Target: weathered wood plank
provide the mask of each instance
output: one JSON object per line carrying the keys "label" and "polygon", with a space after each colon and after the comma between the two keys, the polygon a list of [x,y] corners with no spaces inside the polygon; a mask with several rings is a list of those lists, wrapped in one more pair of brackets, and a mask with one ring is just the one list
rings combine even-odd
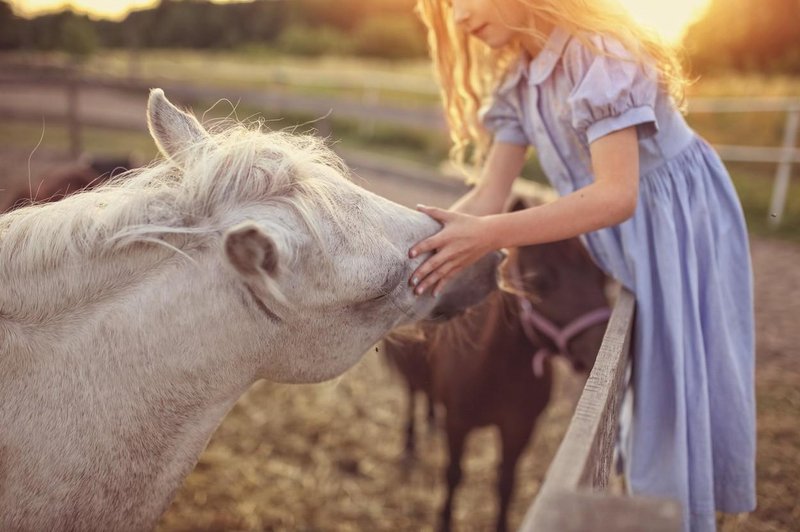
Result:
{"label": "weathered wood plank", "polygon": [[585,386],[566,434],[549,468],[538,496],[527,512],[520,530],[524,532],[595,530],[600,522],[603,530],[625,532],[635,530],[680,531],[680,507],[672,501],[613,496],[599,492],[608,485],[618,422],[620,404],[625,385],[626,364],[629,358],[630,344],[635,316],[635,296],[623,287],[619,294],[594,366]]}
{"label": "weathered wood plank", "polygon": [[606,532],[675,532],[681,530],[681,508],[677,502],[652,498],[615,496],[601,493],[560,491],[553,491],[547,496],[534,524],[525,522],[521,530],[540,532],[583,532],[599,530]]}
{"label": "weathered wood plank", "polygon": [[629,291],[622,289],[617,300],[594,366],[587,381],[564,439],[547,473],[545,484],[554,489],[574,490],[580,487],[606,487],[616,432],[619,405],[624,385],[625,365],[627,360],[635,309],[635,298]]}

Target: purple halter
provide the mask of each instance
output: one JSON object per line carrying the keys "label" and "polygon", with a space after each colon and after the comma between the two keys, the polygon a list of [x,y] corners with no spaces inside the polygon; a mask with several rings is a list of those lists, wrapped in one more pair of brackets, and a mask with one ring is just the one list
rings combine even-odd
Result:
{"label": "purple halter", "polygon": [[[571,340],[591,327],[608,320],[611,315],[611,309],[607,306],[598,308],[575,319],[564,327],[560,328],[536,310],[527,298],[517,295],[517,299],[521,312],[520,320],[523,329],[530,342],[534,344],[539,343],[540,333],[551,340],[561,354],[572,358],[568,345]],[[540,379],[544,373],[544,363],[547,357],[556,354],[546,346],[542,346],[534,355],[532,361],[532,369],[535,376]],[[514,265],[510,267],[512,278],[518,289],[522,288],[521,276],[517,267]]]}

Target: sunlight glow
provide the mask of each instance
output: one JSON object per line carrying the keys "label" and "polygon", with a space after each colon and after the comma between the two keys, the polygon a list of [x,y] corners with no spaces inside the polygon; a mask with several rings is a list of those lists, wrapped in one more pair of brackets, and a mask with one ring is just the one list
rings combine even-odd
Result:
{"label": "sunlight glow", "polygon": [[[668,40],[677,41],[689,23],[699,16],[708,5],[711,0],[620,0],[639,21],[661,33]],[[12,5],[17,13],[30,16],[44,12],[58,11],[70,5],[75,11],[101,18],[123,19],[128,11],[153,6],[158,0],[11,0]]]}
{"label": "sunlight glow", "polygon": [[678,42],[688,25],[698,18],[709,5],[710,0],[619,0],[630,11],[633,16],[643,24],[658,31],[667,41]]}
{"label": "sunlight glow", "polygon": [[24,16],[35,16],[40,14],[60,11],[69,7],[75,12],[88,14],[94,18],[104,18],[116,20],[122,20],[129,11],[155,6],[159,2],[155,0],[10,0],[15,12]]}

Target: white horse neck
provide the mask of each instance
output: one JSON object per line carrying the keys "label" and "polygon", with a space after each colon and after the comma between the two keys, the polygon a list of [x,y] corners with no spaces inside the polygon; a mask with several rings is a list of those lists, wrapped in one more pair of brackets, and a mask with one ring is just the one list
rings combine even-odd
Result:
{"label": "white horse neck", "polygon": [[[24,524],[32,529],[150,529],[184,476],[190,471],[215,428],[238,397],[257,377],[254,342],[264,345],[269,340],[250,338],[229,324],[252,321],[219,274],[220,265],[199,256],[195,264],[176,256],[136,279],[136,267],[124,286],[106,292],[97,289],[91,299],[67,296],[59,303],[83,303],[64,314],[50,313],[45,323],[15,322],[0,316],[0,366],[4,369],[0,378],[0,463],[3,483],[16,489],[0,491],[0,529],[13,528],[17,517],[34,515],[42,521]],[[120,274],[118,261],[92,265],[78,287],[59,287],[63,290],[81,290],[90,282],[105,284]],[[65,279],[57,279],[38,289],[40,295]],[[31,459],[13,460],[13,452],[23,453]],[[226,326],[215,326],[223,318]]]}

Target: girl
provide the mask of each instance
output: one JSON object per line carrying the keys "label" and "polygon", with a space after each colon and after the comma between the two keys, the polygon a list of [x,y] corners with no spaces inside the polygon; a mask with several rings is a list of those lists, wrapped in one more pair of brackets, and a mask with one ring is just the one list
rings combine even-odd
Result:
{"label": "girl", "polygon": [[[725,168],[713,150],[687,126],[677,107],[682,103],[684,80],[676,56],[656,38],[637,26],[614,0],[419,0],[418,7],[429,32],[429,41],[442,92],[456,158],[462,162],[468,148],[477,160],[485,159],[479,183],[449,210],[420,206],[421,210],[444,224],[442,231],[412,247],[410,256],[434,252],[409,279],[418,295],[430,289],[436,295],[449,278],[493,249],[542,243],[579,235],[599,265],[637,295],[637,317],[634,343],[633,424],[623,446],[627,481],[631,493],[675,498],[683,504],[685,531],[715,530],[715,512],[749,512],[755,508],[755,465],[754,342],[751,271],[747,235],[740,204]],[[523,164],[527,145],[535,146],[542,167],[561,198],[554,202],[513,213],[498,215]]]}

